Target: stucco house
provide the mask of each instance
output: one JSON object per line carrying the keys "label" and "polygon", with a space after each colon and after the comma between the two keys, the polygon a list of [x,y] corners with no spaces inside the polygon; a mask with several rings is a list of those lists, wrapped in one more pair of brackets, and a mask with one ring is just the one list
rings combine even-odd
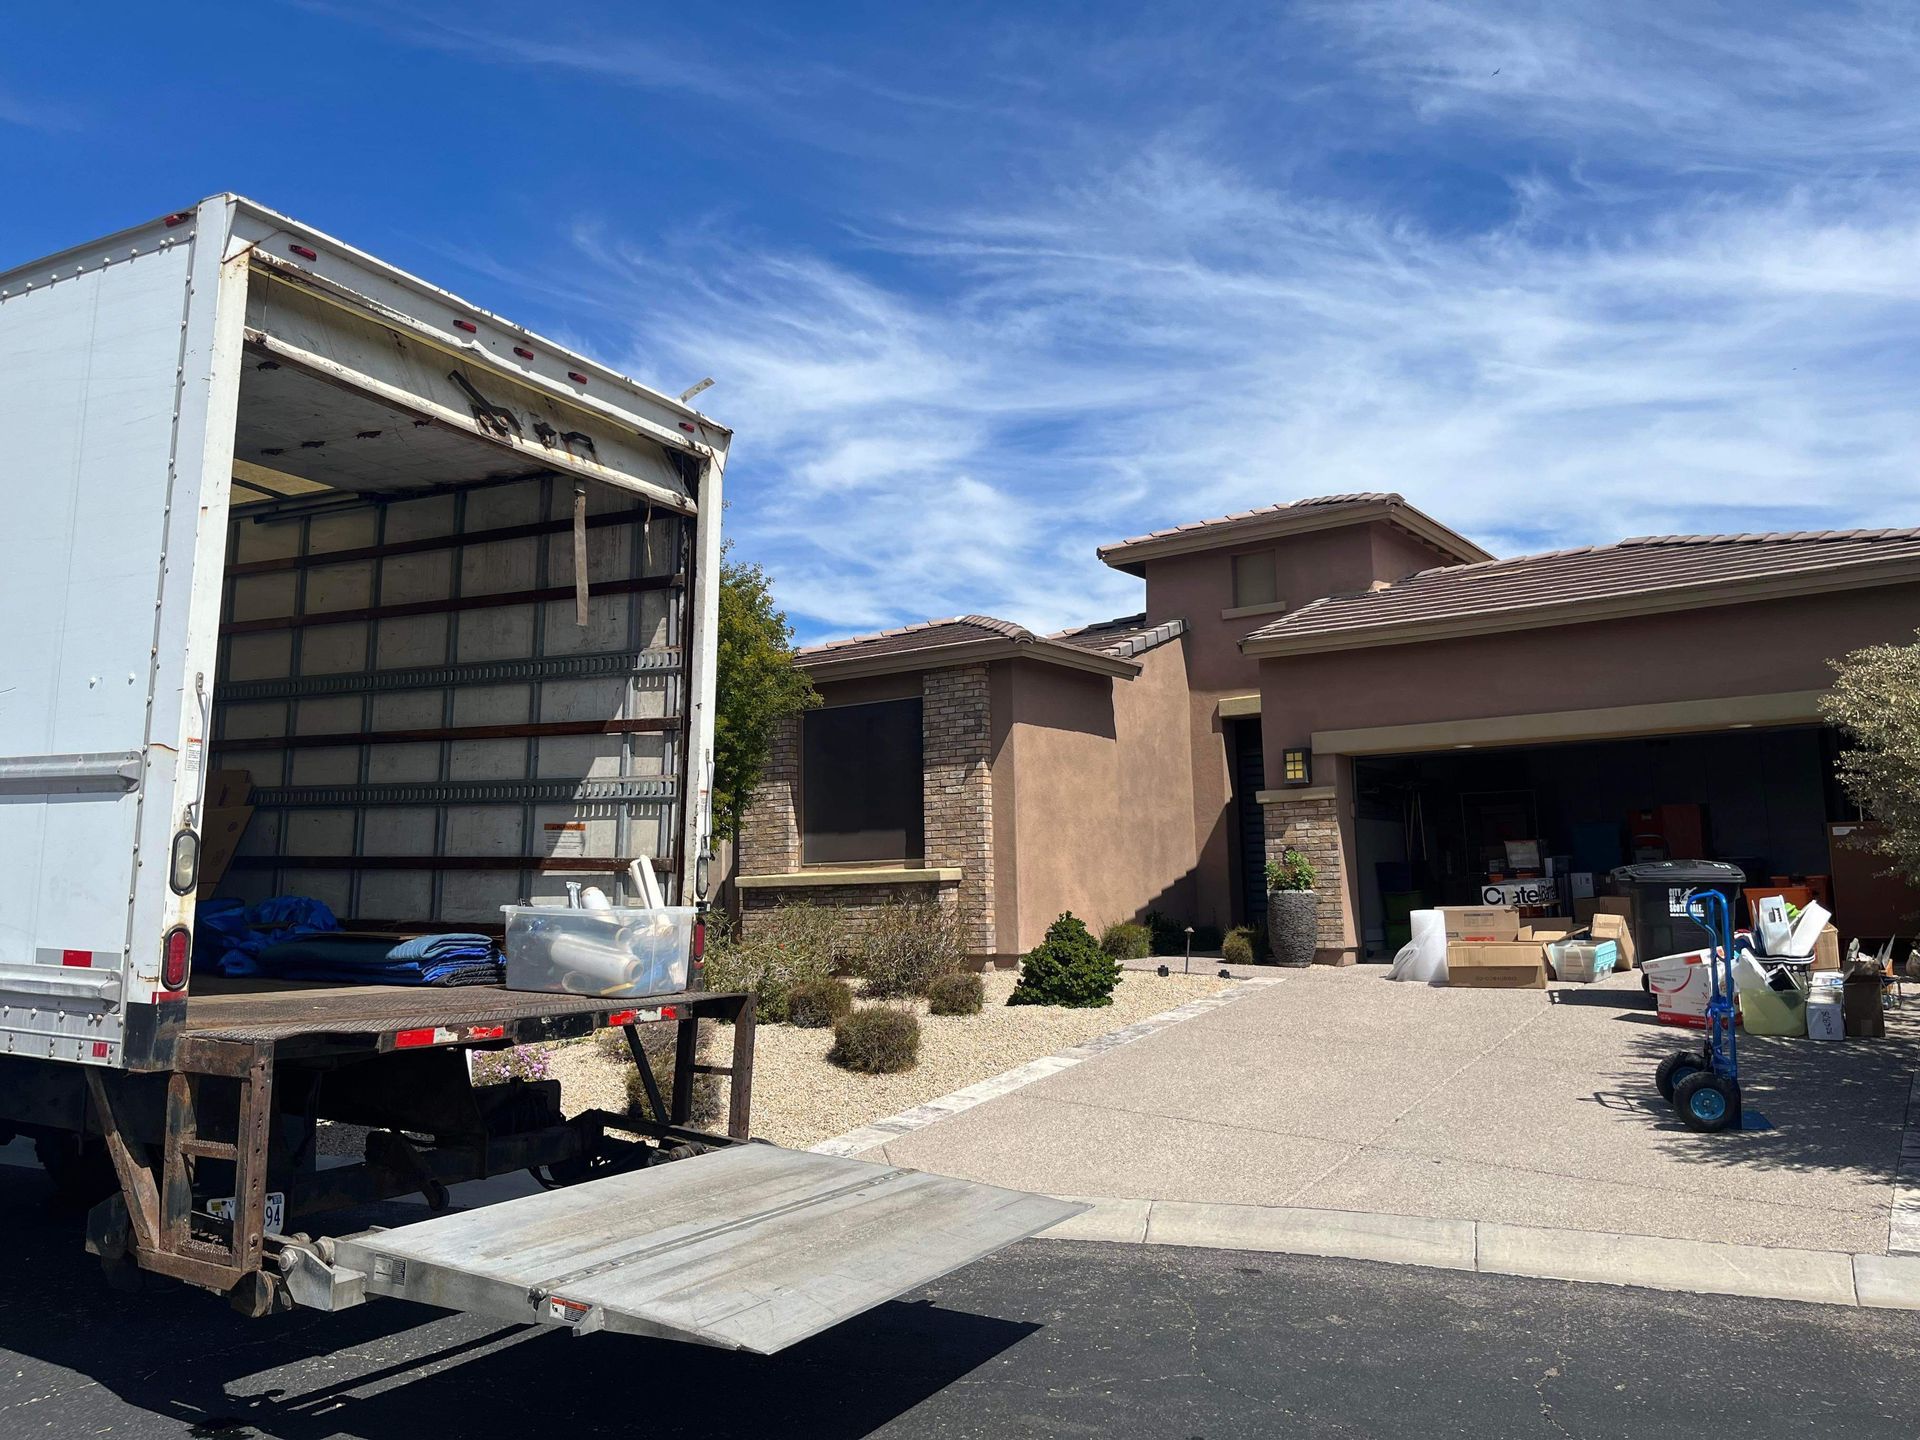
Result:
{"label": "stucco house", "polygon": [[1330,964],[1390,953],[1411,905],[1473,902],[1530,845],[1567,903],[1582,880],[1639,855],[1734,859],[1753,875],[1812,876],[1831,887],[1844,931],[1889,934],[1898,902],[1841,840],[1860,823],[1832,778],[1834,739],[1816,709],[1834,658],[1872,642],[1909,640],[1920,625],[1920,530],[1651,537],[1502,561],[1392,493],[1305,498],[1103,546],[1101,560],[1144,581],[1142,613],[1045,636],[985,615],[939,620],[801,650],[824,702],[784,733],[742,825],[736,875],[745,916],[787,899],[866,907],[913,893],[959,907],[979,955],[1008,958],[1028,949],[1062,909],[1098,925],[1155,910],[1221,929],[1263,914],[1263,862],[1289,843],[1315,859],[1322,898],[1319,959]]}

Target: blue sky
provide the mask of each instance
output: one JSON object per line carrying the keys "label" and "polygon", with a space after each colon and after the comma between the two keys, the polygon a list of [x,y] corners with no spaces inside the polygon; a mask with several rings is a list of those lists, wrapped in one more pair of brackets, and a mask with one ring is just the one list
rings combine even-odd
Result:
{"label": "blue sky", "polygon": [[728,525],[742,555],[765,562],[804,640],[975,610],[1050,628],[1137,608],[1139,583],[1098,565],[1095,544],[1252,505],[1348,489],[1393,489],[1502,554],[1668,531],[1920,525],[1920,14],[1910,4],[1500,3],[1370,0],[1272,5],[994,4],[685,7],[271,0],[242,7],[106,3],[13,14],[0,64],[0,264],[11,264],[225,189],[241,190],[675,392],[711,373],[708,411],[736,428]]}

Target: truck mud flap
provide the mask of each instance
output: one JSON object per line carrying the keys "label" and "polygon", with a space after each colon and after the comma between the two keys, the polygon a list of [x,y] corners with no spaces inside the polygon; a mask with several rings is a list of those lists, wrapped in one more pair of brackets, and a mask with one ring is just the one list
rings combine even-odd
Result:
{"label": "truck mud flap", "polygon": [[584,1333],[600,1329],[770,1354],[1085,1210],[1073,1202],[855,1160],[753,1144],[336,1242],[337,1262],[365,1274],[367,1292],[513,1321],[546,1323]]}

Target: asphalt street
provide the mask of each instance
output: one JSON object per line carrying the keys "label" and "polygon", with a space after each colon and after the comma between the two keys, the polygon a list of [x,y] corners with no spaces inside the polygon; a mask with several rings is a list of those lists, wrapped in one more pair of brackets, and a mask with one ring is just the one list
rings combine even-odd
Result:
{"label": "asphalt street", "polygon": [[1285,1256],[1066,1242],[1028,1242],[768,1360],[604,1334],[573,1338],[381,1301],[335,1316],[300,1313],[246,1322],[213,1297],[171,1286],[128,1295],[106,1288],[73,1223],[47,1214],[37,1172],[0,1167],[0,1214],[12,1253],[0,1288],[0,1436],[246,1440],[406,1440],[533,1436],[884,1437],[1594,1436],[1913,1436],[1920,1431],[1920,1316],[1689,1296]]}

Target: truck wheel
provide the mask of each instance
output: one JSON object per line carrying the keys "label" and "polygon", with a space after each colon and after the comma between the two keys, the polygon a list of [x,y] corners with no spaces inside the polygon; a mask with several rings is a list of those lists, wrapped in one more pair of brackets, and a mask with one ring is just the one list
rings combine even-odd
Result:
{"label": "truck wheel", "polygon": [[1686,1076],[1676,1087],[1674,1104],[1682,1119],[1691,1130],[1715,1134],[1737,1124],[1740,1111],[1740,1095],[1736,1083],[1710,1072],[1702,1071]]}
{"label": "truck wheel", "polygon": [[1662,1098],[1671,1105],[1674,1101],[1679,1082],[1691,1074],[1696,1073],[1708,1068],[1696,1052],[1674,1052],[1661,1061],[1656,1072],[1656,1084]]}

